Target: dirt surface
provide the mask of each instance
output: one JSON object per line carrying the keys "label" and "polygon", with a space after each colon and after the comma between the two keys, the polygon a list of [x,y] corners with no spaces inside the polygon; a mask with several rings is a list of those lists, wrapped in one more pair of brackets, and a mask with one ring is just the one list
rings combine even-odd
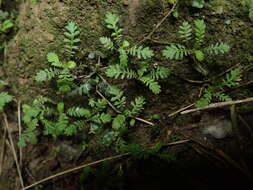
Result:
{"label": "dirt surface", "polygon": [[[131,82],[125,81],[121,83],[129,97],[136,95],[143,95],[147,100],[147,105],[143,117],[148,120],[155,114],[159,114],[160,118],[151,120],[156,126],[148,126],[140,124],[129,132],[128,138],[131,143],[138,143],[150,146],[157,142],[169,143],[186,139],[190,141],[177,145],[163,147],[164,152],[176,155],[177,160],[169,163],[152,157],[144,161],[136,160],[128,157],[119,161],[111,162],[106,165],[94,167],[94,172],[86,176],[85,171],[60,177],[34,188],[38,190],[131,189],[166,189],[170,188],[189,189],[246,189],[251,186],[253,166],[252,161],[253,156],[252,141],[252,105],[246,105],[237,109],[240,114],[239,125],[240,134],[227,134],[223,139],[218,139],[209,134],[203,134],[203,128],[213,125],[214,118],[222,118],[218,121],[230,120],[230,109],[223,109],[219,111],[198,113],[186,115],[176,114],[170,117],[170,114],[198,100],[201,91],[206,84],[192,82],[192,80],[201,81],[207,79],[193,69],[190,59],[181,61],[171,61],[164,59],[160,53],[166,43],[178,43],[177,28],[184,20],[192,23],[195,18],[203,18],[207,25],[206,43],[225,42],[231,46],[231,52],[225,56],[207,57],[206,63],[210,71],[210,76],[217,76],[238,63],[243,67],[252,64],[253,48],[252,42],[253,24],[249,19],[247,9],[236,0],[219,0],[207,1],[203,9],[196,9],[189,6],[188,2],[181,0],[176,8],[180,17],[169,16],[156,31],[151,38],[144,43],[156,51],[157,55],[152,61],[156,64],[169,66],[172,73],[169,79],[161,82],[162,86],[162,93],[158,96],[151,93],[136,81]],[[23,102],[30,102],[39,95],[56,95],[48,88],[50,84],[39,84],[34,81],[34,76],[37,71],[47,67],[46,54],[50,51],[55,51],[64,59],[62,47],[64,27],[68,21],[74,20],[80,28],[80,36],[81,42],[77,57],[79,65],[77,73],[81,75],[86,74],[87,64],[95,64],[87,58],[89,54],[100,48],[99,37],[107,35],[103,21],[105,13],[109,11],[121,15],[120,25],[124,28],[124,33],[127,39],[134,44],[143,39],[166,14],[173,7],[164,0],[127,0],[121,1],[111,0],[27,0],[18,5],[15,34],[7,44],[5,60],[1,60],[1,66],[0,77],[9,82],[9,92]],[[113,150],[98,147],[95,138],[90,144],[91,149],[87,152],[80,143],[78,138],[54,139],[41,136],[37,145],[30,145],[23,149],[22,173],[25,184],[29,185],[39,180],[70,168],[116,154]],[[19,180],[11,152],[7,147],[5,152],[3,170],[0,180],[0,189],[9,190],[20,189]],[[237,89],[233,89],[228,92],[233,99],[241,99],[253,96],[252,85],[246,85]],[[8,115],[12,128],[12,136],[17,142],[17,120],[16,107],[12,104],[8,109]],[[253,80],[252,68],[243,74],[241,85]],[[1,143],[4,136],[0,135]]]}

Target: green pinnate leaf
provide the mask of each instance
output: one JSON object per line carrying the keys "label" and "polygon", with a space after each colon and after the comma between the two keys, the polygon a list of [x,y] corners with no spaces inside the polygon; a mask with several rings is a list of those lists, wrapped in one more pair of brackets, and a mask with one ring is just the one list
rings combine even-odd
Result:
{"label": "green pinnate leaf", "polygon": [[181,26],[179,26],[179,29],[178,34],[179,32],[179,37],[185,42],[186,42],[190,40],[191,40],[192,36],[192,29],[191,25],[187,22],[183,22]]}
{"label": "green pinnate leaf", "polygon": [[0,92],[0,112],[3,111],[4,106],[8,103],[12,101],[12,95],[11,97],[8,93],[4,92]]}
{"label": "green pinnate leaf", "polygon": [[110,114],[104,113],[103,112],[100,116],[100,119],[104,125],[105,124],[111,122],[112,119]]}
{"label": "green pinnate leaf", "polygon": [[135,46],[131,48],[128,51],[129,54],[133,56],[135,56],[139,59],[145,59],[152,58],[154,56],[154,52],[148,47],[144,47],[140,46],[138,47],[139,46]]}
{"label": "green pinnate leaf", "polygon": [[203,61],[205,57],[204,53],[200,50],[196,50],[194,51],[195,57],[198,61]]}
{"label": "green pinnate leaf", "polygon": [[182,59],[190,53],[189,50],[187,50],[185,46],[181,45],[172,45],[170,46],[166,46],[166,49],[162,52],[164,57],[171,59],[180,60]]}
{"label": "green pinnate leaf", "polygon": [[116,130],[118,130],[124,128],[126,124],[125,122],[126,118],[124,115],[120,114],[118,114],[113,120],[112,124],[112,128]]}
{"label": "green pinnate leaf", "polygon": [[109,50],[113,50],[114,48],[114,44],[112,40],[110,38],[106,37],[100,37],[99,39],[101,43],[105,48]]}
{"label": "green pinnate leaf", "polygon": [[138,79],[145,84],[147,86],[148,86],[151,91],[155,94],[159,94],[161,92],[161,88],[159,84],[151,78],[147,76],[144,76]]}
{"label": "green pinnate leaf", "polygon": [[197,47],[197,48],[201,46],[204,40],[205,35],[206,25],[204,21],[205,20],[202,20],[198,19],[194,21],[195,26],[194,30],[195,28],[195,47]]}

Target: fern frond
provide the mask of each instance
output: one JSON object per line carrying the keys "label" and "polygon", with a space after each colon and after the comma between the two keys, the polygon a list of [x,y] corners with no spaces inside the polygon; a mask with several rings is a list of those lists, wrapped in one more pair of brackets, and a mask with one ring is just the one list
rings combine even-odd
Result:
{"label": "fern frond", "polygon": [[26,143],[36,144],[37,142],[37,137],[38,133],[37,128],[36,128],[38,124],[38,120],[37,119],[33,119],[27,126],[28,127],[24,130],[19,138],[18,145],[20,147],[24,147],[28,144]]}
{"label": "fern frond", "polygon": [[0,92],[0,111],[2,111],[5,105],[10,102],[12,101],[12,95],[11,97],[8,93],[4,92]]}
{"label": "fern frond", "polygon": [[66,52],[72,57],[75,53],[75,52],[78,48],[77,43],[80,42],[80,38],[79,40],[78,35],[81,33],[78,30],[78,28],[75,22],[69,22],[67,26],[65,27],[66,31],[67,32],[64,32],[65,37],[64,41],[66,45],[65,44]]}
{"label": "fern frond", "polygon": [[137,56],[138,59],[145,59],[152,58],[154,56],[154,52],[150,49],[148,48],[150,47],[143,47],[141,46],[137,47],[139,46],[135,46],[131,48],[128,51],[129,54],[133,56]]}
{"label": "fern frond", "polygon": [[182,59],[190,53],[189,50],[187,50],[185,46],[181,45],[173,45],[169,46],[166,46],[166,49],[162,52],[165,57],[170,59],[174,59],[177,60]]}
{"label": "fern frond", "polygon": [[67,114],[72,117],[80,117],[78,118],[82,117],[89,118],[91,117],[91,113],[90,110],[78,107],[72,107],[67,110]]}
{"label": "fern frond", "polygon": [[148,71],[151,66],[151,64],[146,62],[142,62],[140,63],[139,63],[138,67],[139,65],[139,67],[137,71],[138,76],[141,77],[146,73],[144,72],[148,72]]}
{"label": "fern frond", "polygon": [[214,93],[213,96],[217,98],[221,101],[225,101],[224,102],[228,101],[232,101],[232,99],[227,95],[226,94],[217,92],[218,93]]}
{"label": "fern frond", "polygon": [[161,92],[161,88],[159,84],[151,78],[147,76],[144,76],[138,79],[145,84],[147,86],[148,86],[151,91],[155,94],[159,94]]}
{"label": "fern frond", "polygon": [[105,21],[106,25],[108,29],[113,29],[114,31],[117,27],[117,24],[119,20],[119,19],[118,15],[112,13],[108,13],[104,16],[106,16]]}
{"label": "fern frond", "polygon": [[157,68],[152,70],[150,74],[151,78],[155,80],[163,79],[167,78],[170,74],[170,70],[168,68],[162,67],[157,67]]}
{"label": "fern frond", "polygon": [[85,127],[86,123],[86,122],[82,120],[77,120],[79,121],[76,121],[67,126],[64,131],[64,135],[68,136],[72,136],[76,134],[77,134],[77,132],[81,130]]}
{"label": "fern frond", "polygon": [[119,50],[120,65],[124,67],[127,67],[128,65],[128,56],[126,50],[122,49]]}
{"label": "fern frond", "polygon": [[114,44],[112,40],[110,38],[106,37],[100,37],[99,39],[101,43],[104,47],[105,48],[109,50],[113,50],[114,48]]}
{"label": "fern frond", "polygon": [[77,87],[69,93],[70,96],[74,96],[78,95],[80,96],[89,94],[89,93],[92,88],[91,84],[87,81],[87,83],[86,81],[83,85],[82,83],[79,87]]}
{"label": "fern frond", "polygon": [[212,99],[212,92],[208,90],[206,90],[205,93],[201,99],[196,102],[196,107],[204,107],[210,104]]}
{"label": "fern frond", "polygon": [[103,124],[110,123],[112,119],[110,114],[104,113],[103,112],[100,116],[100,119]]}
{"label": "fern frond", "polygon": [[113,120],[112,124],[112,128],[116,130],[119,130],[125,127],[126,123],[126,121],[125,123],[126,117],[124,115],[120,114],[118,114]]}
{"label": "fern frond", "polygon": [[179,26],[179,29],[178,34],[179,32],[179,37],[185,42],[186,42],[190,40],[191,40],[192,36],[192,29],[191,25],[187,22],[183,22],[181,26]]}
{"label": "fern frond", "polygon": [[40,71],[37,73],[36,72],[35,80],[38,82],[43,82],[48,81],[55,77],[60,73],[59,70],[54,69],[50,68],[49,69],[45,69]]}
{"label": "fern frond", "polygon": [[140,96],[136,98],[135,99],[135,100],[131,102],[132,110],[128,110],[126,113],[127,116],[130,117],[135,117],[139,115],[144,108],[145,102],[145,101],[144,97]]}
{"label": "fern frond", "polygon": [[205,20],[203,20],[198,19],[194,21],[195,26],[194,30],[195,28],[195,47],[197,48],[201,46],[204,40],[205,34],[206,25],[204,21]]}
{"label": "fern frond", "polygon": [[113,95],[112,99],[111,97],[111,101],[112,101],[114,106],[118,109],[123,110],[125,108],[126,102],[126,97],[124,95],[124,91],[123,91],[116,87],[110,87],[109,91],[107,92],[111,95]]}
{"label": "fern frond", "polygon": [[106,71],[106,74],[108,77],[118,79],[118,78],[125,79],[125,78],[129,79],[134,78],[136,77],[136,73],[132,70],[128,68],[121,67],[120,65],[110,65]]}
{"label": "fern frond", "polygon": [[65,113],[61,113],[59,116],[59,117],[56,123],[55,124],[55,129],[54,133],[50,134],[55,137],[56,137],[62,134],[64,134],[65,129],[68,127],[69,123],[69,118]]}
{"label": "fern frond", "polygon": [[215,55],[219,54],[223,54],[229,52],[230,48],[229,45],[228,45],[224,43],[215,43],[217,44],[213,44],[208,47],[204,49],[207,53],[212,54],[217,54]]}
{"label": "fern frond", "polygon": [[99,99],[95,100],[92,98],[91,99],[90,97],[88,105],[89,104],[92,108],[96,108],[96,112],[97,111],[99,112],[104,110],[104,108],[105,110],[108,103],[107,101],[103,99]]}
{"label": "fern frond", "polygon": [[241,70],[240,68],[236,68],[236,69],[231,70],[229,74],[228,72],[225,76],[225,80],[224,78],[223,81],[222,86],[233,87],[239,84],[239,81],[241,81]]}
{"label": "fern frond", "polygon": [[51,52],[47,54],[47,59],[49,63],[51,63],[52,66],[63,68],[63,65],[60,61],[57,54],[53,52]]}

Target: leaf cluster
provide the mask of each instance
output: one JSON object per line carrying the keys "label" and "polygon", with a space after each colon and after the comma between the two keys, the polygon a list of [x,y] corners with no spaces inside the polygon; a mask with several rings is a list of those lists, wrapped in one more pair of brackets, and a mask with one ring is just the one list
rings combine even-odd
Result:
{"label": "leaf cluster", "polygon": [[[122,31],[124,31],[117,26],[119,19],[117,15],[110,13],[106,14],[105,21],[107,28],[113,30],[111,37],[101,37],[100,40],[101,44],[108,50],[117,53],[119,59],[115,64],[111,64],[106,71],[106,75],[111,78],[118,79],[137,79],[149,88],[152,92],[156,94],[160,93],[161,88],[157,80],[167,78],[170,73],[168,69],[164,67],[159,67],[155,68],[152,64],[144,62],[140,62],[139,60],[144,60],[152,58],[154,55],[154,53],[149,47],[137,46],[130,47],[130,43],[126,40],[123,40]],[[137,61],[134,60],[137,59]]]}
{"label": "leaf cluster", "polygon": [[196,106],[199,107],[204,107],[210,104],[213,99],[215,98],[219,100],[220,101],[230,101],[232,100],[228,95],[223,92],[224,90],[224,88],[229,88],[234,87],[238,85],[240,80],[241,80],[241,70],[240,68],[236,68],[236,69],[230,71],[230,73],[227,73],[220,84],[213,86],[207,88],[204,93],[203,97],[199,100],[197,101]]}
{"label": "leaf cluster", "polygon": [[194,21],[194,25],[193,27],[187,22],[183,22],[179,27],[179,32],[178,30],[179,37],[185,44],[186,45],[179,44],[175,44],[167,46],[165,48],[162,53],[164,57],[174,60],[181,60],[188,56],[189,56],[193,57],[193,61],[194,59],[198,65],[199,66],[195,69],[204,75],[205,75],[209,72],[202,66],[201,66],[200,62],[203,62],[207,56],[222,54],[229,52],[230,48],[226,43],[222,43],[217,42],[217,43],[206,46],[204,44],[205,35],[206,31],[206,25],[204,21],[205,20],[202,20],[198,19]]}

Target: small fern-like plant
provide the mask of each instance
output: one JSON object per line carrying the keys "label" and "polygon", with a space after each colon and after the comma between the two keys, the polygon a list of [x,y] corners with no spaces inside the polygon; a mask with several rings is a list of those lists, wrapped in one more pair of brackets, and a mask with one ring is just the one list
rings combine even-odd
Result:
{"label": "small fern-like plant", "polygon": [[80,41],[80,39],[78,37],[80,33],[78,30],[78,28],[75,22],[69,22],[67,26],[65,27],[66,31],[67,32],[64,32],[65,37],[64,39],[66,51],[71,57],[74,56],[76,50],[78,50],[77,42],[78,44]]}
{"label": "small fern-like plant", "polygon": [[106,75],[111,78],[118,79],[136,79],[140,81],[149,88],[152,92],[156,94],[160,93],[161,89],[160,85],[157,81],[168,77],[170,73],[169,69],[161,66],[155,66],[151,63],[144,61],[153,57],[155,53],[148,47],[139,46],[135,46],[131,47],[129,42],[123,39],[123,34],[122,36],[123,29],[118,27],[119,18],[116,14],[108,13],[105,19],[106,27],[111,30],[111,37],[101,37],[100,40],[101,44],[108,50],[113,52],[117,54],[119,58],[117,62],[109,65],[108,69],[106,71]]}
{"label": "small fern-like plant", "polygon": [[224,88],[229,88],[234,87],[238,85],[240,80],[241,80],[241,70],[240,68],[236,68],[236,69],[230,71],[230,73],[227,73],[224,78],[220,84],[211,86],[206,89],[205,88],[204,94],[201,99],[197,101],[196,106],[199,107],[204,107],[210,104],[214,98],[215,99],[221,101],[230,101],[233,99],[223,92],[224,90]]}
{"label": "small fern-like plant", "polygon": [[[72,60],[65,62],[60,61],[60,60],[57,54],[53,52],[51,52],[47,54],[47,60],[51,67],[40,71],[36,74],[35,79],[38,82],[42,82],[49,81],[54,78],[56,78],[57,87],[60,92],[70,92],[73,87],[74,89],[74,77],[71,73],[71,70],[75,68],[76,67],[76,63]],[[79,32],[75,23],[74,22],[70,22],[66,27],[67,32],[63,34],[67,37],[64,39],[65,45],[65,51],[72,57],[78,48],[76,45],[80,40],[81,39],[76,38],[79,34]]]}
{"label": "small fern-like plant", "polygon": [[[194,21],[194,27],[193,27],[187,22],[183,22],[181,26],[179,26],[179,32],[178,30],[179,37],[185,44],[186,45],[178,44],[174,44],[166,47],[162,52],[163,56],[170,59],[175,60],[181,60],[188,56],[192,57],[195,63],[194,68],[199,72],[206,76],[208,74],[208,70],[205,68],[204,63],[205,57],[208,56],[222,54],[227,53],[230,49],[229,45],[225,43],[220,42],[222,43],[217,42],[217,43],[206,46],[204,43],[206,29],[206,25],[204,21],[205,20],[202,20],[198,19]],[[193,34],[193,30],[194,32],[194,37]]]}
{"label": "small fern-like plant", "polygon": [[[38,72],[35,78],[37,82],[44,82],[49,81],[56,82],[58,92],[65,92],[60,96],[62,100],[56,99],[54,101],[48,98],[42,97],[34,100],[32,105],[23,105],[23,109],[24,115],[23,120],[27,127],[24,131],[19,140],[19,146],[26,146],[27,143],[36,143],[38,134],[42,131],[44,135],[48,135],[57,138],[60,136],[75,136],[79,131],[84,131],[91,135],[99,136],[102,144],[108,146],[122,138],[123,131],[126,131],[127,127],[135,125],[135,118],[144,110],[145,100],[142,96],[136,97],[132,102],[128,103],[123,91],[117,87],[111,86],[103,81],[101,75],[97,76],[97,70],[92,72],[87,79],[81,81],[71,72],[76,66],[73,55],[78,48],[74,45],[80,40],[72,40],[79,34],[77,29],[73,23],[66,27],[69,33],[73,33],[73,35],[64,33],[69,39],[65,40],[66,46],[66,51],[69,55],[70,61],[62,61],[56,53],[52,52],[47,54],[47,60],[51,67]],[[144,59],[152,57],[153,53],[149,48],[135,47],[127,49],[129,44],[126,40],[121,43],[122,37],[122,29],[117,27],[118,17],[111,15],[107,15],[106,21],[107,27],[113,30],[112,35],[112,39],[101,38],[101,42],[105,42],[106,49],[115,49],[119,54],[120,64],[110,65],[106,72],[112,78],[133,78],[137,77],[152,89],[161,89],[156,80],[168,77],[168,70],[162,67],[152,68],[147,75],[147,70],[152,67],[150,64],[142,63],[138,70],[128,68],[128,55],[132,55],[140,59]],[[87,100],[82,104],[77,105],[73,102],[70,106],[63,101],[63,100],[70,98],[76,99],[81,98]],[[111,114],[108,104],[108,100],[117,110],[115,114]],[[96,94],[99,89],[106,97],[98,98]],[[117,44],[122,44],[119,48]],[[111,46],[111,43],[116,44]]]}

